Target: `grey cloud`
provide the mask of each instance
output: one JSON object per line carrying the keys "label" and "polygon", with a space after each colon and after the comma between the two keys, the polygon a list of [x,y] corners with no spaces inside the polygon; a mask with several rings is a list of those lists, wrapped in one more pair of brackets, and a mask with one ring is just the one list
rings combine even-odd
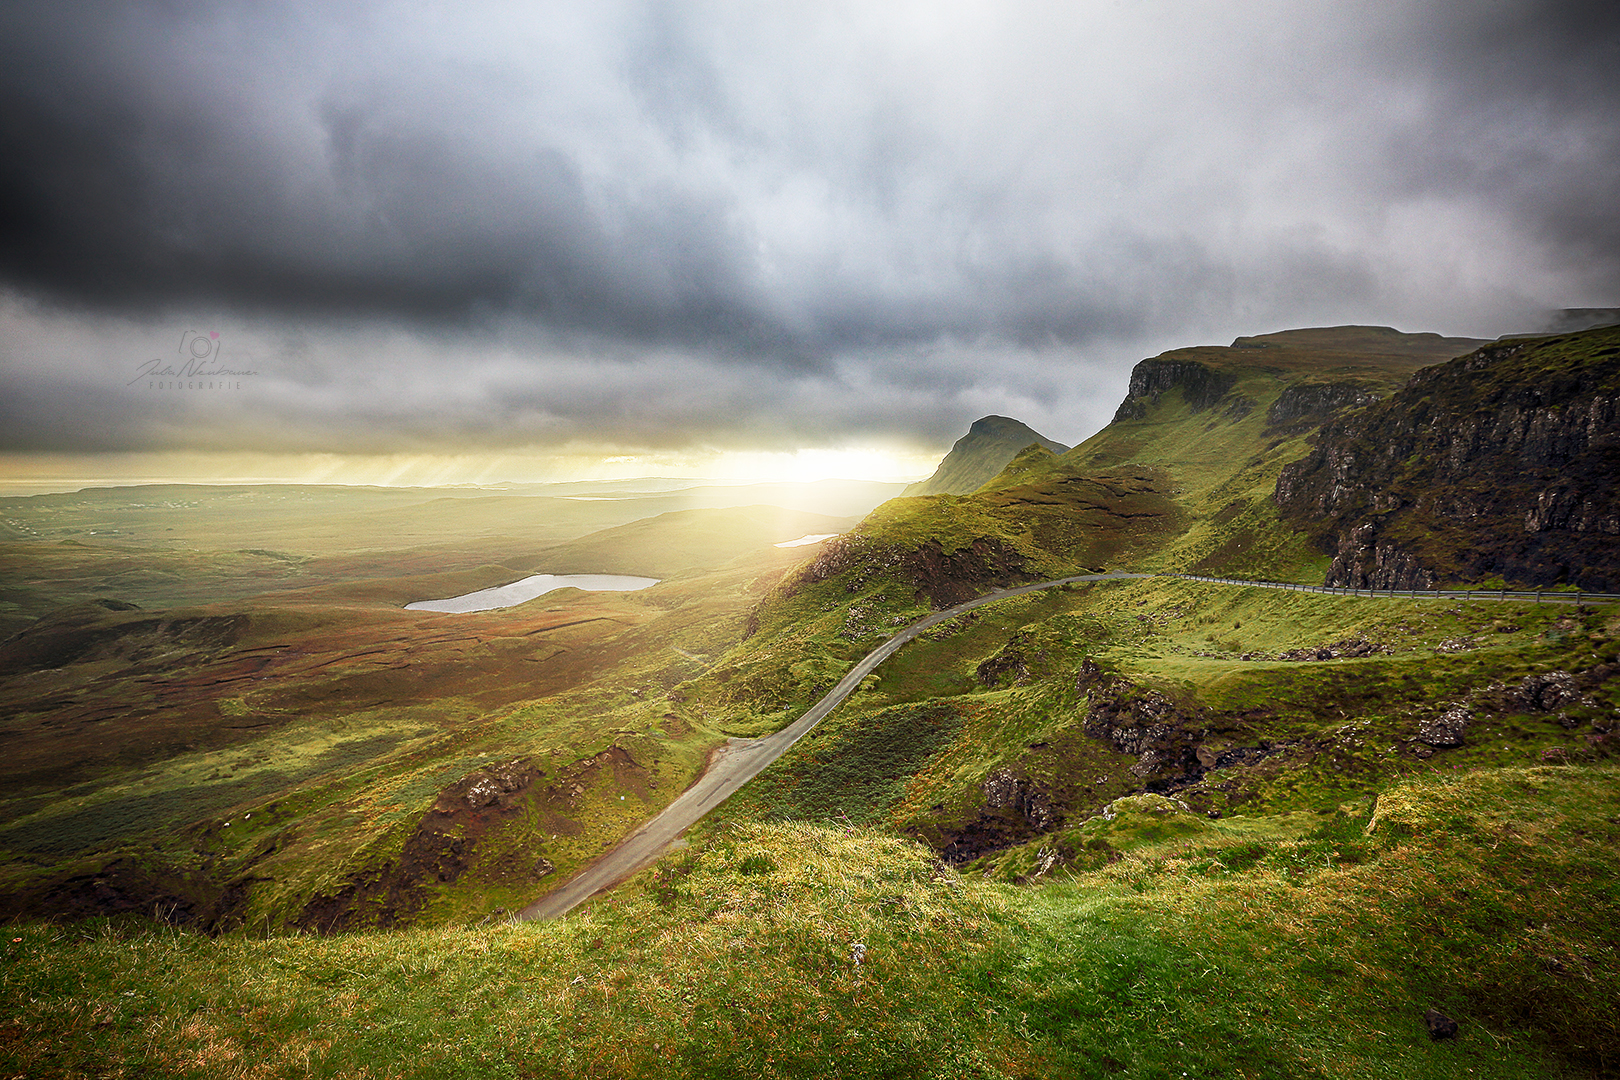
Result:
{"label": "grey cloud", "polygon": [[1572,284],[1594,296],[1615,296],[1620,283],[1620,185],[1620,8],[1608,3],[1506,1],[1492,4],[1428,9],[1415,19],[1410,41],[1396,53],[1404,62],[1405,76],[1421,82],[1432,95],[1431,107],[1413,123],[1399,128],[1388,144],[1406,191],[1429,192],[1456,199],[1474,199],[1497,208],[1500,216],[1543,243],[1552,257],[1574,273]]}
{"label": "grey cloud", "polygon": [[[1466,333],[1513,331],[1523,310],[1620,300],[1620,57],[1613,5],[1504,2],[1455,12],[1437,5],[1144,2],[1136,5],[836,5],[768,12],[661,2],[528,6],[104,3],[79,8],[16,2],[0,13],[0,287],[43,304],[9,323],[0,370],[31,405],[5,437],[15,449],[75,443],[211,445],[249,439],[293,447],[552,443],[597,432],[640,444],[838,438],[885,430],[943,442],[985,402],[1044,412],[1055,436],[1073,441],[1104,420],[1129,364],[1155,349],[1308,323],[1362,321]],[[107,342],[69,358],[79,375],[43,381],[29,357],[70,320],[214,321],[257,333],[275,372],[256,388],[260,420],[223,403],[197,415],[149,402],[97,405],[124,354]]]}

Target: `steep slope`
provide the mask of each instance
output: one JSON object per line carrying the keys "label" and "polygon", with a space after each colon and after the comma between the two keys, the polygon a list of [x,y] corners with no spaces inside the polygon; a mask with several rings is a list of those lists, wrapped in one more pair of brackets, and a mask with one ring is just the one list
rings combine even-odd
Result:
{"label": "steep slope", "polygon": [[1056,456],[1066,452],[1069,448],[1046,438],[1017,420],[998,416],[986,416],[974,422],[966,435],[957,441],[932,476],[907,487],[903,493],[907,496],[953,494],[969,494],[996,476],[1016,456],[1030,445],[1038,445]]}
{"label": "steep slope", "polygon": [[1495,579],[1518,586],[1571,585],[1591,591],[1620,590],[1620,369],[1620,328],[1612,327],[1550,338],[1507,340],[1420,372],[1390,399],[1327,424],[1310,453],[1281,472],[1274,493],[1288,523],[1305,532],[1331,557],[1326,583],[1389,588],[1426,588],[1438,583]]}
{"label": "steep slope", "polygon": [[1136,567],[1303,581],[1319,581],[1326,561],[1293,526],[1283,523],[1271,495],[1283,465],[1309,452],[1306,437],[1330,417],[1390,395],[1419,369],[1478,348],[1482,341],[1401,332],[1385,327],[1344,326],[1303,329],[1237,338],[1229,347],[1204,346],[1174,350],[1140,362],[1132,373],[1129,392],[1112,424],[1062,457],[1061,468],[1080,473],[1125,466],[1161,469],[1186,520],[1186,529],[1156,552],[1139,552]]}

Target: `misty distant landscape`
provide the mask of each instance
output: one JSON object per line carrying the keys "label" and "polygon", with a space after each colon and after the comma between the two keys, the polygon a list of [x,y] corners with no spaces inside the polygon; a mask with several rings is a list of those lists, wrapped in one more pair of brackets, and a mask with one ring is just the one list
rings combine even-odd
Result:
{"label": "misty distant landscape", "polygon": [[22,1077],[1614,1077],[1620,1063],[1620,168],[1620,19],[1606,9],[1524,0],[1465,10],[1147,3],[876,6],[789,11],[655,3],[447,8],[12,4],[0,19],[0,1073]]}

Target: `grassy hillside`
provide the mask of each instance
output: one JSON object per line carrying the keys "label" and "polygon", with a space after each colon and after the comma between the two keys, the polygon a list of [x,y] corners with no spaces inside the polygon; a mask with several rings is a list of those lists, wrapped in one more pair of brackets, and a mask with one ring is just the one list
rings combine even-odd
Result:
{"label": "grassy hillside", "polygon": [[1329,560],[1296,529],[1281,522],[1272,495],[1283,466],[1307,453],[1309,436],[1330,417],[1391,394],[1418,369],[1467,352],[1482,342],[1423,334],[1405,334],[1386,328],[1352,326],[1292,331],[1237,339],[1230,347],[1207,346],[1175,350],[1139,364],[1129,395],[1114,423],[1062,457],[1061,466],[1084,473],[1130,465],[1161,470],[1188,522],[1187,529],[1144,562],[1144,568],[1319,583]]}
{"label": "grassy hillside", "polygon": [[972,423],[968,433],[955,443],[934,474],[907,487],[903,492],[905,496],[968,494],[996,476],[1014,457],[1027,448],[1035,446],[1055,455],[1064,453],[1068,447],[1045,438],[1020,421],[998,416],[986,416]]}
{"label": "grassy hillside", "polygon": [[[1620,742],[1620,614],[1542,605],[1435,603],[1297,594],[1155,579],[1048,591],[973,612],[906,647],[855,698],[734,799],[737,813],[762,819],[871,822],[920,839],[953,864],[1015,879],[1042,854],[1055,853],[1061,865],[1088,865],[1101,852],[1087,823],[1117,799],[1145,792],[1172,795],[1194,813],[1212,818],[1315,810],[1359,797],[1413,771],[1602,759]],[[761,728],[773,727],[815,697],[849,655],[884,637],[884,618],[851,619],[851,611],[874,612],[875,601],[865,599],[745,652],[694,684],[710,701],[759,710]]]}
{"label": "grassy hillside", "polygon": [[[1042,856],[1086,864],[1099,850],[1085,824],[1118,798],[1144,793],[1172,795],[1198,815],[1292,813],[1366,793],[1416,768],[1492,766],[1610,754],[1620,697],[1611,616],[1536,605],[1441,604],[1297,594],[1162,579],[1064,588],[978,610],[906,647],[843,709],[737,798],[741,811],[763,818],[868,821],[919,839],[955,865],[1016,878]],[[1319,580],[1325,559],[1280,519],[1271,493],[1285,464],[1307,452],[1311,433],[1334,415],[1353,415],[1435,357],[1476,343],[1369,328],[1343,328],[1240,339],[1232,348],[1183,350],[1140,365],[1119,421],[1058,459],[1033,447],[972,495],[891,500],[810,563],[785,577],[754,613],[751,637],[691,687],[712,708],[754,712],[761,731],[780,725],[816,699],[852,660],[919,615],[999,586],[1105,568],[1187,570],[1243,577]],[[1353,378],[1355,393],[1318,393]]]}
{"label": "grassy hillside", "polygon": [[[1553,1078],[1611,1075],[1620,1047],[1612,1001],[1620,990],[1620,898],[1612,885],[1620,786],[1612,768],[1511,768],[1411,779],[1368,799],[1249,832],[1140,827],[1117,860],[1097,870],[1061,871],[1036,890],[959,877],[914,846],[865,828],[795,824],[713,827],[614,901],[556,923],[308,938],[212,938],[111,923],[19,927],[8,937],[0,1000],[9,1019],[0,1053],[8,1072],[27,1075],[316,1076],[980,1077]],[[1424,1019],[1430,1009],[1457,1023],[1455,1038],[1432,1040]]]}

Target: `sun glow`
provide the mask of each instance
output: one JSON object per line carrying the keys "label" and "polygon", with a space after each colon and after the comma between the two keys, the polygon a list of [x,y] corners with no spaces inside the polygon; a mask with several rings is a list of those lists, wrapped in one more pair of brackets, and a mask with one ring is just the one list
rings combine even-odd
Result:
{"label": "sun glow", "polygon": [[809,482],[827,479],[854,479],[892,482],[916,480],[930,475],[938,464],[939,456],[882,449],[807,449],[793,452],[727,452],[717,456],[708,467],[708,474],[714,478],[744,481],[776,481]]}
{"label": "sun glow", "polygon": [[95,455],[0,455],[0,497],[71,491],[85,488],[150,484],[320,484],[398,486],[501,485],[660,478],[729,483],[808,482],[833,479],[905,482],[928,476],[938,464],[941,454],[898,448],[809,448],[795,451],[708,451],[613,453],[582,449],[455,454],[305,454],[156,452]]}

